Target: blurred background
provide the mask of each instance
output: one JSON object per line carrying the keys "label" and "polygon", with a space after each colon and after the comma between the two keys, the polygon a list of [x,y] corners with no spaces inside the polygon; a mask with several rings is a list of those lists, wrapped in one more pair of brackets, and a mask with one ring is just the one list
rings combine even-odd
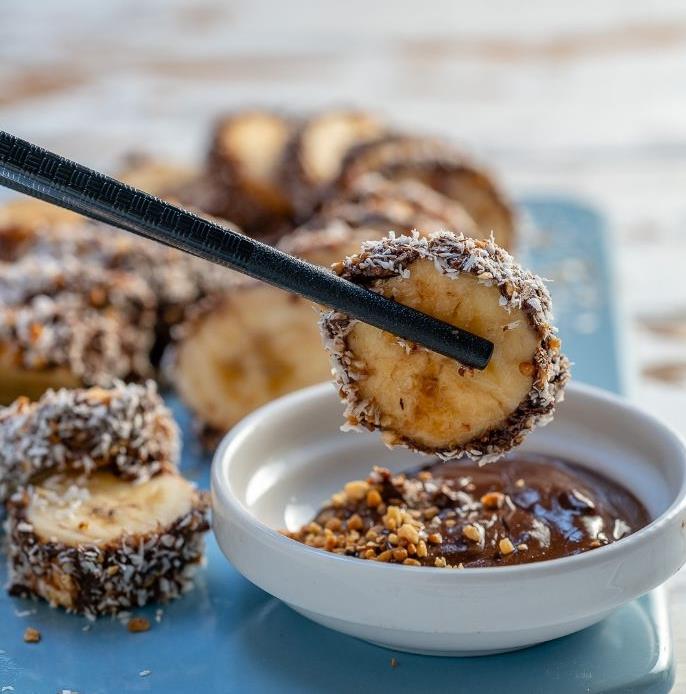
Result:
{"label": "blurred background", "polygon": [[297,111],[344,104],[377,110],[402,127],[452,136],[494,171],[514,198],[543,192],[576,197],[600,209],[611,225],[617,269],[617,295],[626,315],[626,348],[633,366],[633,396],[686,433],[686,90],[686,4],[677,0],[638,3],[618,0],[572,3],[529,0],[525,5],[499,0],[484,5],[451,0],[374,2],[350,0],[346,3],[260,0],[220,1],[146,0],[35,2],[0,0],[0,127],[92,165],[113,170],[130,152],[144,152],[185,162],[199,162],[205,155],[210,124],[218,113],[246,105],[284,106]]}

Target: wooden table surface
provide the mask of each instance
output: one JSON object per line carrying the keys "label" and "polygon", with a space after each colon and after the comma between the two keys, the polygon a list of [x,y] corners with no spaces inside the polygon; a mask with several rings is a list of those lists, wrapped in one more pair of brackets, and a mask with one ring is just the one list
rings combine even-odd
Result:
{"label": "wooden table surface", "polygon": [[[0,126],[98,167],[112,167],[129,151],[142,151],[193,162],[202,156],[208,126],[215,113],[250,103],[309,110],[333,104],[362,105],[386,114],[401,126],[450,135],[490,165],[514,196],[545,192],[579,196],[597,206],[610,220],[615,234],[620,296],[628,314],[627,346],[636,375],[631,395],[686,434],[686,284],[682,278],[686,261],[686,5],[680,0],[641,3],[612,0],[564,4],[530,0],[525,4],[498,0],[479,6],[470,2],[438,0],[420,5],[407,0],[328,2],[257,0],[228,1],[127,0],[105,3],[77,0],[38,4],[19,0],[0,0]],[[677,691],[686,691],[686,570],[670,581],[671,610],[678,660]]]}

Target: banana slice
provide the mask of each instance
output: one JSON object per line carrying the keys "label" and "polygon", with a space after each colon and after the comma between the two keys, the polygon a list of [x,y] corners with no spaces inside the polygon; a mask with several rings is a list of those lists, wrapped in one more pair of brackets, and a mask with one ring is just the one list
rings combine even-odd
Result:
{"label": "banana slice", "polygon": [[0,371],[6,371],[6,378],[0,379],[0,403],[8,403],[20,394],[38,398],[47,387],[108,384],[115,378],[137,379],[151,375],[150,351],[153,345],[155,322],[155,297],[145,282],[129,272],[110,271],[80,262],[68,256],[58,261],[29,254],[13,263],[0,263]]}
{"label": "banana slice", "polygon": [[283,184],[288,191],[295,208],[297,219],[304,220],[308,218],[328,187],[340,173],[342,161],[349,149],[355,145],[377,139],[386,131],[386,124],[376,116],[365,112],[352,110],[332,110],[310,118],[300,127],[291,140],[285,154],[282,175]]}
{"label": "banana slice", "polygon": [[[194,313],[177,333],[177,342],[171,362],[170,378],[184,401],[195,413],[203,426],[206,441],[210,446],[215,440],[214,432],[225,432],[251,411],[275,398],[297,389],[330,379],[330,366],[323,350],[317,326],[318,310],[310,301],[254,280],[244,279],[239,281],[223,296],[211,299],[196,307]],[[377,229],[365,227],[355,229],[335,220],[320,230],[309,229],[297,231],[283,239],[279,246],[286,252],[325,267],[359,250],[362,241],[382,235]]]}
{"label": "banana slice", "polygon": [[204,532],[208,530],[209,500],[176,472],[165,471],[139,484],[127,482],[107,471],[98,471],[89,476],[67,473],[52,474],[15,493],[7,504],[9,590],[12,595],[40,597],[55,606],[92,617],[140,607],[152,601],[166,601],[177,597],[192,587],[192,576],[204,556]]}
{"label": "banana slice", "polygon": [[250,234],[264,236],[266,229],[287,221],[293,213],[291,203],[279,180],[279,170],[287,144],[292,136],[296,124],[292,119],[276,112],[264,110],[245,110],[222,118],[215,126],[207,164],[209,175],[216,185],[216,193],[207,200],[211,211],[236,221]]}
{"label": "banana slice", "polygon": [[311,227],[321,226],[322,221],[341,219],[352,227],[364,226],[377,228],[385,235],[389,230],[410,234],[414,229],[423,235],[442,230],[448,230],[476,238],[480,238],[477,226],[461,204],[439,193],[420,182],[412,179],[393,181],[371,172],[360,177],[351,183],[350,188],[339,197],[335,197],[324,203],[318,215],[304,226]]}
{"label": "banana slice", "polygon": [[376,174],[367,174],[353,184],[347,196],[334,199],[323,205],[319,213],[306,223],[280,240],[278,247],[288,253],[325,267],[330,267],[347,256],[359,252],[361,244],[366,241],[383,239],[390,231],[400,234],[416,232],[423,236],[446,229],[467,235],[471,232],[477,232],[476,226],[462,206],[416,181],[410,180],[396,182],[390,181]]}
{"label": "banana slice", "polygon": [[[15,284],[22,286],[29,280],[34,290],[39,277],[47,294],[54,295],[56,290],[85,294],[84,301],[90,304],[88,283],[103,284],[107,278],[115,278],[120,284],[128,274],[128,285],[136,285],[138,294],[147,293],[146,304],[157,304],[151,308],[156,314],[147,315],[143,321],[132,315],[127,328],[150,332],[154,341],[147,347],[151,357],[144,359],[156,367],[169,341],[172,327],[181,322],[188,307],[206,296],[226,290],[235,275],[232,271],[172,249],[99,224],[82,221],[72,224],[31,230],[18,226],[0,228],[0,287]],[[152,366],[148,363],[142,373],[149,373]],[[124,377],[125,373],[113,372],[113,376]]]}
{"label": "banana slice", "polygon": [[513,210],[502,192],[488,174],[477,168],[460,152],[444,141],[425,137],[393,135],[356,146],[349,151],[341,166],[341,172],[335,187],[340,191],[345,191],[360,177],[373,171],[391,180],[415,179],[447,197],[460,203],[477,225],[480,237],[487,238],[493,233],[496,241],[502,248],[512,248],[515,240],[515,222]]}
{"label": "banana slice", "polygon": [[0,404],[9,404],[22,395],[35,401],[49,388],[76,387],[83,385],[111,385],[113,378],[128,378],[142,371],[141,367],[148,364],[147,354],[150,344],[149,336],[115,317],[91,309],[78,295],[59,295],[55,297],[39,296],[22,305],[14,307],[0,307]]}
{"label": "banana slice", "polygon": [[183,327],[173,362],[171,379],[185,403],[193,410],[205,427],[207,436],[212,431],[225,432],[252,410],[285,393],[328,379],[330,369],[317,331],[317,312],[309,301],[258,282],[249,280],[236,285],[233,290],[216,301],[206,302]]}
{"label": "banana slice", "polygon": [[117,383],[110,389],[98,388],[49,391],[37,402],[33,403],[22,397],[8,407],[0,409],[0,503],[5,501],[16,489],[28,483],[39,473],[59,471],[90,472],[105,467],[126,480],[144,481],[162,470],[175,467],[179,456],[179,433],[173,418],[160,397],[153,380],[141,385]]}
{"label": "banana slice", "polygon": [[489,240],[475,240],[442,231],[429,237],[392,237],[365,244],[361,254],[347,259],[337,268],[340,275],[395,300],[491,340],[496,347],[486,370],[476,371],[333,310],[322,314],[321,327],[341,396],[345,400],[347,427],[380,430],[388,446],[401,445],[449,459],[465,455],[488,463],[522,441],[528,431],[549,421],[569,376],[567,359],[559,353],[560,343],[551,324],[551,299],[541,279],[521,269],[508,253]]}

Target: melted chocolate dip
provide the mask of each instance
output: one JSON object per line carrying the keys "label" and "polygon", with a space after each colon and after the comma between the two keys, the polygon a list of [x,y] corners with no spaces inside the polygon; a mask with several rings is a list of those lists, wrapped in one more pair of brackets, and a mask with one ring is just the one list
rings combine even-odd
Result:
{"label": "melted chocolate dip", "polygon": [[367,480],[351,482],[318,513],[314,521],[290,536],[302,542],[341,554],[404,564],[461,568],[511,565],[552,559],[576,554],[614,542],[648,524],[650,520],[645,508],[632,493],[608,478],[576,464],[548,456],[527,454],[511,454],[499,462],[482,466],[469,461],[439,462],[398,475],[376,467]]}

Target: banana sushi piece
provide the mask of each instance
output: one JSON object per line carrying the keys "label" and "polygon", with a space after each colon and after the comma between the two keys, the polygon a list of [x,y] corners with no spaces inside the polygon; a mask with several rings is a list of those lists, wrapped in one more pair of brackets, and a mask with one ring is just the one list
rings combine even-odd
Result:
{"label": "banana sushi piece", "polygon": [[154,338],[155,298],[145,281],[129,273],[106,271],[65,258],[59,262],[28,256],[14,263],[0,263],[0,403],[7,404],[22,394],[36,399],[48,388],[87,385],[109,385],[114,378],[139,379],[151,375],[150,353]]}
{"label": "banana sushi piece", "polygon": [[[170,379],[186,404],[193,410],[202,426],[205,441],[211,445],[217,432],[223,433],[254,409],[288,392],[330,379],[330,365],[323,349],[317,325],[318,309],[308,300],[258,281],[241,278],[225,295],[210,298],[198,305],[179,330],[170,363]],[[318,265],[326,267],[359,250],[363,241],[381,236],[382,232],[373,227],[353,228],[336,219],[319,230],[303,229],[287,236],[279,244],[282,250]]]}
{"label": "banana sushi piece", "polygon": [[374,173],[364,175],[352,182],[349,189],[342,196],[331,199],[324,203],[316,216],[305,224],[305,228],[315,228],[330,220],[341,220],[353,227],[365,226],[378,228],[385,235],[390,229],[398,233],[409,233],[417,229],[423,236],[436,231],[448,230],[478,239],[480,233],[474,221],[461,204],[439,193],[420,182],[412,179],[392,181]]}
{"label": "banana sushi piece", "polygon": [[379,430],[388,446],[401,445],[448,460],[465,456],[488,463],[521,442],[533,427],[549,422],[569,376],[569,362],[560,352],[560,342],[552,325],[551,300],[542,280],[519,267],[508,253],[489,240],[476,240],[442,231],[429,237],[407,236],[366,243],[359,255],[347,258],[336,269],[339,275],[399,302],[488,339],[496,345],[487,369],[477,371],[335,311],[324,312],[320,323],[325,346],[330,355],[339,392],[346,405],[345,415],[347,428]]}
{"label": "banana sushi piece", "polygon": [[410,179],[417,180],[443,195],[460,203],[475,222],[479,230],[479,237],[488,238],[493,233],[498,244],[505,249],[513,248],[515,240],[515,216],[512,206],[489,174],[478,168],[461,152],[443,140],[418,136],[390,135],[371,142],[362,143],[350,149],[341,164],[339,176],[333,188],[337,192],[346,191],[362,176],[374,172],[390,180],[399,181]]}
{"label": "banana sushi piece", "polygon": [[344,158],[350,147],[378,139],[386,130],[386,125],[382,119],[370,113],[354,110],[331,110],[309,118],[297,130],[289,142],[284,157],[282,171],[283,185],[288,192],[295,209],[296,221],[304,221],[309,217],[331,184],[339,175]]}
{"label": "banana sushi piece", "polygon": [[137,484],[125,481],[108,470],[99,470],[89,475],[74,473],[51,473],[16,491],[7,504],[7,537],[10,593],[17,596],[42,598],[51,604],[92,618],[140,607],[150,602],[163,602],[176,598],[193,587],[192,576],[204,557],[204,534],[209,528],[209,500],[175,471],[168,470]]}
{"label": "banana sushi piece", "polygon": [[149,335],[121,322],[117,317],[92,310],[80,297],[73,295],[59,295],[55,297],[39,296],[19,306],[0,307],[0,405],[10,403],[20,396],[35,400],[48,390],[64,387],[72,388],[92,384],[110,385],[115,378],[130,378],[136,370],[134,364],[148,364],[147,357],[150,342]]}
{"label": "banana sushi piece", "polygon": [[293,119],[279,112],[263,109],[246,109],[223,117],[215,125],[207,161],[208,182],[204,205],[210,212],[233,219],[250,234],[260,237],[286,224],[292,215],[292,205],[280,179],[280,168],[288,144],[298,124]]}
{"label": "banana sushi piece", "polygon": [[158,393],[154,381],[143,384],[126,384],[118,382],[111,388],[68,389],[50,390],[36,402],[30,402],[25,398],[19,398],[8,407],[0,408],[0,504],[15,491],[42,473],[71,472],[91,474],[94,470],[105,468],[125,480],[145,481],[162,470],[176,468],[180,447],[178,428]]}
{"label": "banana sushi piece", "polygon": [[[224,291],[237,273],[176,250],[106,226],[85,221],[72,224],[29,230],[17,226],[0,228],[0,262],[0,283],[1,287],[5,276],[11,285],[12,277],[23,272],[15,266],[19,260],[33,266],[28,276],[35,277],[35,268],[49,267],[51,275],[61,277],[61,290],[78,293],[80,284],[70,279],[78,274],[106,278],[128,274],[131,282],[147,285],[153,297],[155,315],[147,318],[143,324],[136,319],[132,323],[142,329],[153,327],[153,342],[149,347],[151,365],[157,366],[164,350],[170,340],[170,332],[173,326],[181,322],[188,308],[208,295]],[[114,373],[119,377],[124,377],[123,373]]]}

